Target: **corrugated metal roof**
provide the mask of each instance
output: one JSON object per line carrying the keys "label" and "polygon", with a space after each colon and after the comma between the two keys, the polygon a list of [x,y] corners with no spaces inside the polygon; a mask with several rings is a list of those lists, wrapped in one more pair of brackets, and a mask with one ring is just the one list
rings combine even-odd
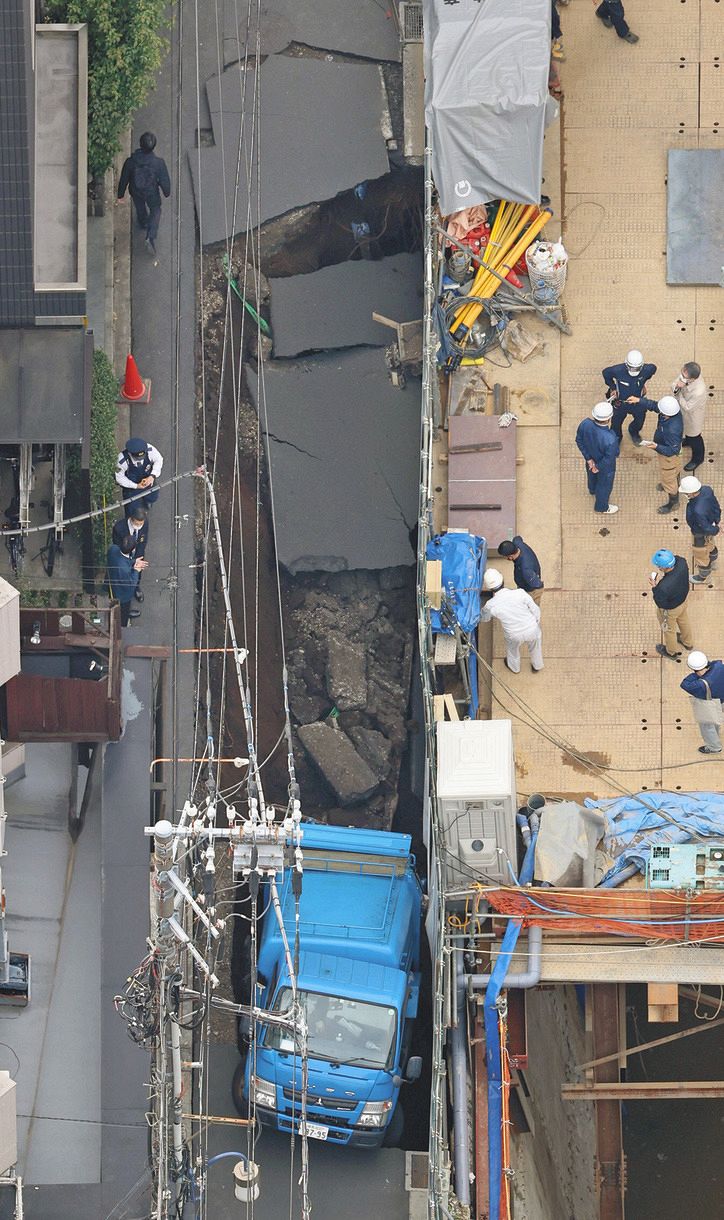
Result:
{"label": "corrugated metal roof", "polygon": [[5,0],[0,6],[0,326],[32,325],[34,319],[32,237],[33,216],[32,195],[32,168],[30,132],[32,128],[32,76],[30,60],[30,7],[26,0]]}

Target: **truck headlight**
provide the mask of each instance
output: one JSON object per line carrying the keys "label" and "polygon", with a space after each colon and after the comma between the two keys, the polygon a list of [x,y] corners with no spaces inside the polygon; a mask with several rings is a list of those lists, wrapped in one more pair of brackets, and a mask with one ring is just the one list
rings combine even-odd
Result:
{"label": "truck headlight", "polygon": [[274,1109],[276,1105],[276,1089],[273,1083],[257,1076],[251,1074],[250,1083],[250,1089],[251,1099],[253,1103],[262,1107],[267,1108]]}
{"label": "truck headlight", "polygon": [[360,1126],[379,1128],[385,1126],[392,1107],[392,1100],[387,1100],[382,1102],[367,1102],[365,1105],[358,1121]]}

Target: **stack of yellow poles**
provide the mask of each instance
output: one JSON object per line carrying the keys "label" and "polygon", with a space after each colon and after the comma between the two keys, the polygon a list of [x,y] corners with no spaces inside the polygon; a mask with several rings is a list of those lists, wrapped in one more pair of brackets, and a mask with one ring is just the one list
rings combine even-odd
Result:
{"label": "stack of yellow poles", "polygon": [[[499,207],[469,295],[487,300],[494,295],[501,283],[500,279],[491,273],[491,267],[504,279],[552,215],[551,208],[540,209],[535,205],[525,205],[502,201]],[[455,334],[461,325],[469,332],[482,309],[482,304],[471,303],[462,307],[455,316],[451,328],[451,333]]]}

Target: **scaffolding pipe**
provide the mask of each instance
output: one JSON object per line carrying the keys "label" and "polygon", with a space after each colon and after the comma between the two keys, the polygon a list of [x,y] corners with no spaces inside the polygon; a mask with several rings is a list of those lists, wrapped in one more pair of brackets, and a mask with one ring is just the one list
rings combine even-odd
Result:
{"label": "scaffolding pipe", "polygon": [[[526,970],[518,973],[506,973],[501,985],[501,989],[529,989],[535,986],[540,982],[542,969],[542,942],[543,930],[541,926],[534,925],[529,928],[528,941],[528,965]],[[464,980],[465,986],[469,993],[485,990],[492,977],[492,972],[485,974],[464,974]]]}
{"label": "scaffolding pipe", "polygon": [[466,1208],[470,1206],[470,1155],[467,1088],[468,1084],[467,1055],[467,1008],[465,994],[465,980],[462,954],[456,954],[455,989],[457,1000],[457,1021],[450,1031],[450,1043],[453,1086],[454,1161],[455,1181],[455,1193],[460,1204]]}

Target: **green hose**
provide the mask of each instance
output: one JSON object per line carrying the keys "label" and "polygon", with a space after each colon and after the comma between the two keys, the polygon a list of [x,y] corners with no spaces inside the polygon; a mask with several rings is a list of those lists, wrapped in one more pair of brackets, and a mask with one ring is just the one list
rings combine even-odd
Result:
{"label": "green hose", "polygon": [[241,302],[244,307],[266,336],[271,337],[271,330],[267,322],[243,296],[238,286],[237,280],[233,277],[229,261],[228,254],[225,252],[222,257],[222,264],[229,284]]}

